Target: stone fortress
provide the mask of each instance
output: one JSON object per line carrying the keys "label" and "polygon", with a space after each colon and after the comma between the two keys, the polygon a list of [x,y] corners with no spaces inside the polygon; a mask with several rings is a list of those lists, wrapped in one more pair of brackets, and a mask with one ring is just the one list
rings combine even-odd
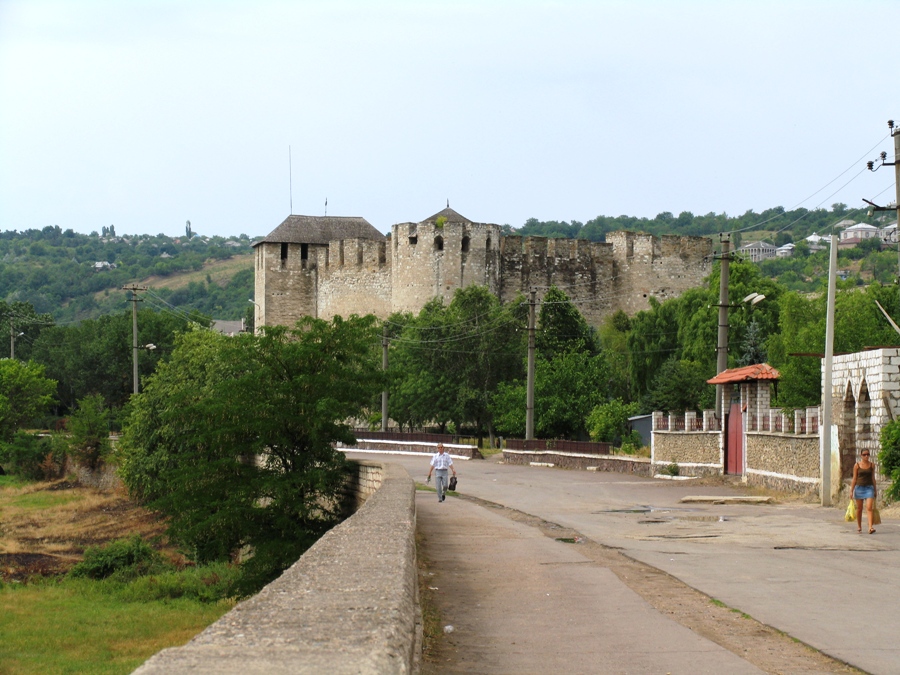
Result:
{"label": "stone fortress", "polygon": [[291,215],[267,236],[255,243],[255,325],[291,325],[304,315],[327,319],[337,315],[373,314],[382,319],[395,312],[418,312],[431,298],[442,297],[448,304],[456,290],[474,284],[485,286],[504,303],[535,289],[539,300],[552,285],[564,291],[591,325],[599,326],[604,318],[620,309],[631,315],[649,307],[649,297],[664,301],[700,284],[711,268],[713,244],[710,238],[691,236],[656,236],[631,232],[609,233],[604,244],[581,239],[560,239],[503,235],[499,224],[475,223],[448,207],[425,220],[395,224],[387,237],[362,218],[350,217]]}

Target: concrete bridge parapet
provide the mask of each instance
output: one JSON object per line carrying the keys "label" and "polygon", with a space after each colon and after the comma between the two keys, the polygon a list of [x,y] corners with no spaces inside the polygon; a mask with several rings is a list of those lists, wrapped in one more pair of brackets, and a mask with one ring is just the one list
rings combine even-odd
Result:
{"label": "concrete bridge parapet", "polygon": [[398,464],[361,461],[358,485],[363,492],[374,490],[355,514],[326,534],[290,568],[254,597],[247,599],[184,646],[161,651],[134,672],[138,675],[191,673],[201,675],[277,675],[283,673],[344,675],[417,674],[421,649],[421,622],[417,591],[415,485],[406,470]]}

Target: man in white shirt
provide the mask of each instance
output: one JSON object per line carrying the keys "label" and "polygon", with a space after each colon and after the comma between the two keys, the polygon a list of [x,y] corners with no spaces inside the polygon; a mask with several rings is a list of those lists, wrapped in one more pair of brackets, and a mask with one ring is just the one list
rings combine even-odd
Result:
{"label": "man in white shirt", "polygon": [[438,443],[437,448],[437,453],[432,456],[431,465],[426,482],[430,482],[433,471],[435,474],[435,481],[439,502],[443,502],[445,498],[445,493],[448,483],[448,469],[456,477],[456,472],[453,466],[452,458],[445,451],[442,443]]}

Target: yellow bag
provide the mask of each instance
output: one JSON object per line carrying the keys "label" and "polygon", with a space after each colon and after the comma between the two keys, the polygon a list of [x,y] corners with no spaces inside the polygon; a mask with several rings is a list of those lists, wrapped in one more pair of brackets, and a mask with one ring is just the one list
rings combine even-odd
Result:
{"label": "yellow bag", "polygon": [[844,518],[846,522],[851,522],[856,520],[856,509],[855,500],[851,499],[848,505]]}
{"label": "yellow bag", "polygon": [[881,524],[881,517],[878,508],[873,506],[872,522],[872,526]]}

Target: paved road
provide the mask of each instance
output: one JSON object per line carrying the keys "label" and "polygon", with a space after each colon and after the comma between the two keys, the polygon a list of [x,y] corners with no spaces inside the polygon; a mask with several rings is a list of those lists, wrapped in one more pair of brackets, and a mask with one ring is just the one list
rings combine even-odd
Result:
{"label": "paved road", "polygon": [[[900,674],[900,643],[896,616],[900,605],[900,523],[886,519],[874,536],[856,534],[855,525],[844,523],[841,510],[797,503],[770,505],[683,505],[678,500],[687,495],[739,495],[727,487],[698,487],[689,483],[644,479],[625,475],[506,465],[496,460],[457,462],[460,492],[522,511],[580,532],[587,537],[670,574],[710,596],[868,673]],[[390,459],[404,465],[415,479],[424,482],[428,464],[425,458],[392,455]],[[644,615],[640,619],[642,638],[655,640],[661,630]],[[592,590],[587,583],[588,604],[600,608],[610,585]],[[464,514],[475,506],[449,500],[443,504]],[[528,557],[510,551],[504,557],[505,567]],[[638,669],[629,672],[705,672],[701,667],[689,671]],[[583,625],[582,608],[573,604],[576,625]],[[730,666],[718,672],[755,672]],[[432,508],[422,509],[423,524],[431,517]],[[455,545],[465,547],[464,531]]]}

